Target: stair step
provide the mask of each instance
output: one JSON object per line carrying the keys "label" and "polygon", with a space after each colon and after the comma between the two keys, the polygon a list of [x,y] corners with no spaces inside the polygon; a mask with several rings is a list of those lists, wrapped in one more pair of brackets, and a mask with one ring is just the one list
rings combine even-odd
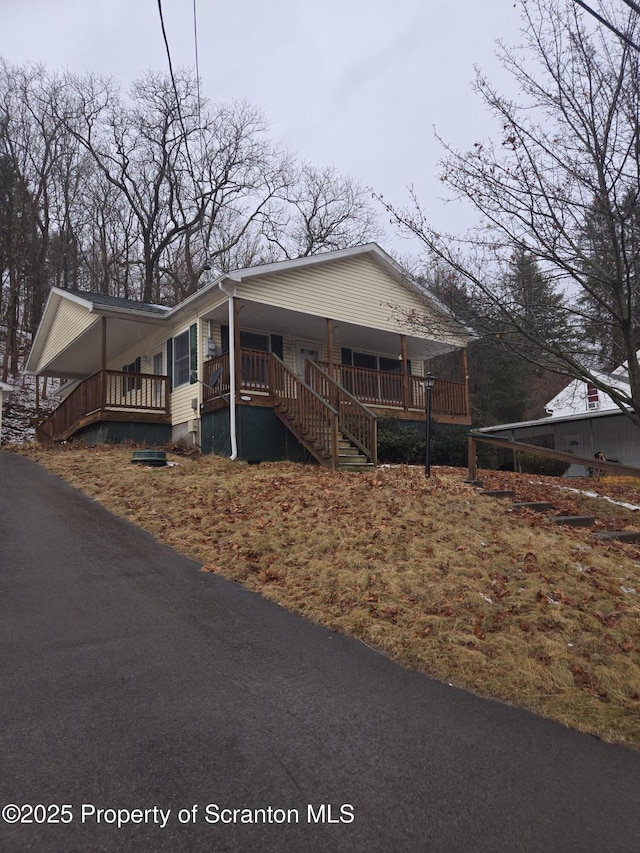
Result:
{"label": "stair step", "polygon": [[640,541],[640,532],[638,531],[624,530],[626,531],[601,531],[594,534],[597,539],[609,541],[614,540],[626,542],[635,542]]}
{"label": "stair step", "polygon": [[339,470],[343,471],[362,472],[375,470],[373,463],[366,462],[361,464],[347,463],[339,463]]}
{"label": "stair step", "polygon": [[513,504],[513,509],[530,509],[541,512],[550,510],[554,508],[553,503],[542,501],[531,501],[527,502],[517,502]]}
{"label": "stair step", "polygon": [[479,494],[483,496],[491,497],[496,498],[515,498],[515,491],[511,490],[482,490]]}
{"label": "stair step", "polygon": [[595,518],[591,516],[563,516],[561,515],[550,518],[554,524],[576,527],[587,527],[595,525]]}

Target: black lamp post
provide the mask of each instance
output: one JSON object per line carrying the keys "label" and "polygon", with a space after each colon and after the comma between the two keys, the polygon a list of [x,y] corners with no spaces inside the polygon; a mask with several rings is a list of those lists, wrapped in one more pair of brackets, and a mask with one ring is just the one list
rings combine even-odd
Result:
{"label": "black lamp post", "polygon": [[425,478],[430,478],[431,456],[431,423],[432,401],[432,392],[436,382],[436,378],[429,372],[425,377],[423,383],[426,394],[426,441],[425,464]]}

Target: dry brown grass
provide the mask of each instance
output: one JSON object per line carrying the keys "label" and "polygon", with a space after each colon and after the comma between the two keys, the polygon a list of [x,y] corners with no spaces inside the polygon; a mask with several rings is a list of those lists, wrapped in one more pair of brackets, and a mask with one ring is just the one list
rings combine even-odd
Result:
{"label": "dry brown grass", "polygon": [[[248,466],[213,457],[190,458],[171,456],[179,465],[156,469],[131,465],[131,447],[47,448],[31,446],[20,450],[168,545],[201,562],[205,570],[217,572],[317,622],[356,637],[403,664],[478,693],[520,705],[607,740],[640,747],[640,550],[636,545],[596,542],[592,529],[557,528],[545,517],[530,511],[512,511],[510,501],[486,499],[464,481],[465,471],[437,468],[428,482],[420,469],[392,468],[365,474],[338,473],[310,466],[279,463]],[[519,500],[552,499],[559,514],[595,514],[600,528],[629,528],[640,522],[636,512],[558,489],[562,482],[524,475],[485,473],[485,486],[516,488]],[[635,488],[609,484],[622,498]],[[607,492],[605,480],[597,486]]]}

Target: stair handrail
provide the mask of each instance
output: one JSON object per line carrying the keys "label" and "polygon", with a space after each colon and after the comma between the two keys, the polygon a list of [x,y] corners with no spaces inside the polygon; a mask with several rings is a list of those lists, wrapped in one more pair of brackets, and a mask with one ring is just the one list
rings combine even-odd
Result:
{"label": "stair handrail", "polygon": [[[338,418],[338,426],[341,433],[358,447],[374,466],[377,466],[377,416],[356,397],[339,383],[326,371],[315,362],[308,360],[305,365],[305,378],[312,389],[314,373],[322,377],[334,393]],[[352,429],[352,421],[348,420],[341,398],[348,402],[359,414],[363,427],[358,432]]]}
{"label": "stair handrail", "polygon": [[[332,469],[337,469],[339,460],[338,453],[338,412],[324,398],[286,366],[282,360],[273,353],[269,353],[269,382],[270,392],[291,414],[296,430],[296,436],[321,464],[326,465],[329,458]],[[275,376],[278,370],[290,384],[295,393],[287,396],[281,393]],[[315,408],[310,411],[304,409],[306,401],[313,401]]]}

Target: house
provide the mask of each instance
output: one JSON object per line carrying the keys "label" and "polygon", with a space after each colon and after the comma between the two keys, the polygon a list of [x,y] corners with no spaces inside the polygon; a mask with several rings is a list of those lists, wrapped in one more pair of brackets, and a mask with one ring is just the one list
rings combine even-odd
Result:
{"label": "house", "polygon": [[[544,406],[549,417],[524,422],[494,426],[481,429],[484,433],[566,452],[591,459],[601,452],[606,459],[635,467],[640,467],[640,431],[608,395],[591,383],[580,380],[573,380]],[[630,391],[625,365],[608,374],[594,372],[594,378],[602,381],[628,395]],[[565,476],[582,477],[588,475],[590,466],[572,463]]]}
{"label": "house", "polygon": [[13,387],[3,382],[0,382],[0,442],[2,435],[2,416],[4,397],[13,391]]}
{"label": "house", "polygon": [[[204,451],[252,461],[314,459],[334,467],[347,461],[376,464],[376,417],[385,414],[424,423],[425,393],[423,382],[426,361],[457,352],[460,365],[459,378],[437,381],[432,400],[433,418],[444,423],[470,424],[465,349],[470,334],[455,323],[437,300],[426,295],[378,245],[373,244],[234,271],[210,282],[173,308],[87,293],[52,288],[26,367],[31,374],[63,378],[60,406],[38,426],[37,437],[44,441],[82,440],[93,442],[130,440],[159,445],[173,441],[200,447]],[[406,316],[429,316],[431,332],[416,330]]]}

